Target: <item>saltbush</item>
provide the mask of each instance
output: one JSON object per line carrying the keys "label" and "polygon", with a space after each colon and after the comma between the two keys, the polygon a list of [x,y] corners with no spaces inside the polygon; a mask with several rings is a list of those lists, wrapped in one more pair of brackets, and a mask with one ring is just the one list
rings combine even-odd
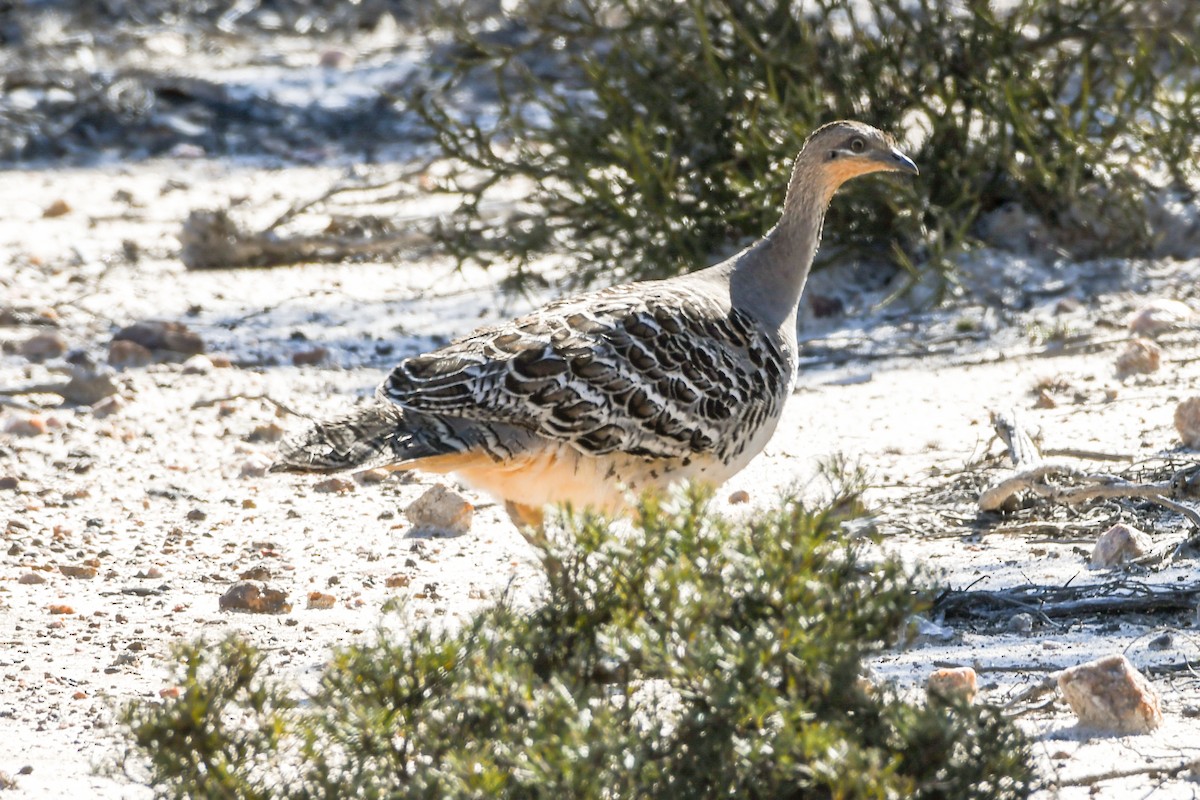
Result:
{"label": "saltbush", "polygon": [[712,516],[696,495],[665,507],[649,502],[631,533],[591,518],[568,523],[568,538],[540,546],[550,581],[540,605],[522,610],[501,600],[456,630],[415,627],[341,649],[332,656],[317,691],[299,698],[264,674],[264,656],[240,638],[181,648],[181,697],[132,703],[122,717],[131,744],[125,768],[150,768],[149,780],[162,797],[340,798],[351,797],[461,798],[1016,798],[1032,791],[1028,743],[995,708],[910,703],[864,677],[864,658],[895,642],[924,596],[894,560],[866,568],[841,533],[840,521],[857,510],[855,496],[845,494],[826,510],[809,510],[792,501],[753,523],[731,523]]}
{"label": "saltbush", "polygon": [[[835,118],[857,118],[918,141],[910,153],[923,172],[919,179],[852,182],[829,216],[824,259],[847,253],[938,269],[977,233],[980,217],[1011,202],[1049,230],[1044,247],[1076,257],[1147,255],[1156,242],[1146,214],[1154,187],[1188,187],[1200,130],[1200,17],[1185,0],[1016,0],[1009,2],[922,0],[685,0],[514,0],[497,6],[464,1],[445,14],[435,36],[440,79],[407,98],[463,170],[445,184],[467,196],[440,231],[441,240],[463,259],[509,258],[523,265],[548,252],[573,252],[583,280],[656,277],[696,268],[762,234],[777,219],[791,159],[810,130]],[[513,178],[527,198],[519,211],[501,219],[487,211],[493,188]]]}

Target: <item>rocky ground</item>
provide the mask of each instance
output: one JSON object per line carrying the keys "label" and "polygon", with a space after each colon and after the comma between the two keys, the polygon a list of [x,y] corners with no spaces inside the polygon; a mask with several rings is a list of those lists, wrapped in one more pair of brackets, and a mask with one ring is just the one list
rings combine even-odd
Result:
{"label": "rocky ground", "polygon": [[[495,504],[450,482],[474,507],[468,532],[447,536],[415,526],[405,513],[440,477],[368,474],[331,480],[264,473],[281,435],[368,394],[395,360],[539,301],[498,294],[499,275],[457,270],[445,260],[415,254],[398,262],[229,270],[187,270],[178,262],[178,237],[189,210],[238,202],[266,220],[339,176],[335,168],[274,168],[186,159],[155,159],[132,165],[30,170],[0,186],[0,346],[0,526],[0,769],[17,797],[147,797],[145,785],[95,773],[120,750],[112,709],[133,698],[170,697],[173,642],[241,631],[269,652],[271,670],[303,687],[315,676],[334,645],[373,635],[399,597],[410,620],[452,625],[510,586],[527,595],[540,586],[531,551]],[[765,453],[721,491],[717,506],[728,514],[752,513],[789,488],[819,493],[818,464],[840,454],[868,471],[882,545],[930,568],[952,589],[1115,583],[1195,592],[1195,555],[1152,567],[1089,568],[1094,539],[1114,520],[1138,524],[1163,546],[1195,533],[1182,516],[1147,505],[1108,503],[1066,516],[1043,504],[1006,519],[978,513],[977,489],[1004,471],[988,410],[1016,408],[1047,450],[1074,448],[1124,457],[1116,462],[1082,461],[1089,469],[1115,471],[1196,463],[1173,424],[1175,408],[1200,387],[1200,338],[1189,328],[1161,334],[1157,354],[1121,378],[1116,363],[1131,337],[1124,316],[1153,299],[1196,303],[1200,261],[1043,266],[1029,259],[986,252],[971,263],[960,300],[936,313],[909,314],[897,306],[859,315],[875,295],[836,273],[816,276],[813,294],[838,297],[850,314],[805,321],[805,369],[780,429]],[[938,666],[974,666],[985,700],[1006,703],[1061,669],[1116,652],[1150,675],[1166,721],[1151,733],[1124,736],[1083,731],[1063,702],[1021,704],[1054,797],[1195,797],[1198,788],[1183,765],[1199,757],[1200,680],[1186,666],[1200,651],[1195,610],[1149,608],[1140,613],[1047,620],[1013,609],[997,621],[934,619],[908,648],[879,657],[876,676],[916,691]],[[222,595],[246,577],[286,594],[271,614],[222,609]],[[155,320],[179,325],[128,331],[131,324]],[[1007,291],[1023,303],[996,303]]]}

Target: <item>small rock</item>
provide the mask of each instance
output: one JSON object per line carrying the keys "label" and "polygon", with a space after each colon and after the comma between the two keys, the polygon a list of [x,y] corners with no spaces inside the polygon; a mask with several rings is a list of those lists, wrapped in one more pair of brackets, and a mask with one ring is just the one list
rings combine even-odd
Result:
{"label": "small rock", "polygon": [[91,405],[103,399],[117,394],[119,388],[114,381],[114,374],[111,369],[101,366],[94,366],[85,363],[72,366],[70,381],[64,386],[56,390],[67,401],[80,404]]}
{"label": "small rock", "polygon": [[213,368],[213,363],[208,357],[201,353],[198,353],[185,360],[182,366],[182,374],[202,375],[209,374]]}
{"label": "small rock", "polygon": [[1151,541],[1145,533],[1133,527],[1118,522],[1098,537],[1091,555],[1091,567],[1096,568],[1106,568],[1116,566],[1146,554],[1151,547]]}
{"label": "small rock", "polygon": [[181,695],[181,691],[179,687],[175,686],[171,686],[159,690],[159,697],[165,699],[178,699]]}
{"label": "small rock", "polygon": [[1144,733],[1156,729],[1163,721],[1158,694],[1144,676],[1140,674],[1124,656],[1117,654],[1061,671],[1057,676],[1058,686],[1082,727],[1122,733]]}
{"label": "small rock", "polygon": [[1006,623],[1006,629],[1013,632],[1026,633],[1031,632],[1033,628],[1034,620],[1031,614],[1024,612],[1013,614]]}
{"label": "small rock", "polygon": [[60,334],[52,332],[38,334],[23,342],[18,349],[19,354],[30,361],[40,362],[63,355],[67,350],[67,342]]}
{"label": "small rock", "polygon": [[350,480],[338,477],[331,477],[316,483],[313,487],[313,491],[321,493],[329,493],[344,494],[353,492],[357,489],[354,482]]}
{"label": "small rock", "polygon": [[398,588],[407,587],[410,582],[410,577],[406,575],[397,573],[390,576],[386,579],[385,584],[386,588]]}
{"label": "small rock", "polygon": [[29,415],[11,418],[4,426],[4,432],[17,436],[32,437],[46,434],[48,430],[46,421],[38,415]]}
{"label": "small rock", "polygon": [[222,595],[219,601],[219,610],[239,610],[254,613],[269,613],[274,614],[290,612],[292,606],[287,601],[287,593],[248,580],[234,585]]}
{"label": "small rock", "polygon": [[203,509],[195,508],[188,511],[186,515],[186,520],[196,522],[207,520],[207,514]]}
{"label": "small rock", "polygon": [[37,585],[46,583],[46,580],[43,576],[36,572],[28,572],[21,575],[18,581],[19,584],[32,585]]}
{"label": "small rock", "polygon": [[381,468],[374,468],[355,473],[354,477],[361,482],[365,484],[374,484],[381,483],[387,480],[392,473],[388,470]]}
{"label": "small rock", "polygon": [[320,67],[330,69],[344,69],[350,66],[353,62],[353,56],[345,50],[334,48],[330,48],[321,52],[319,58],[318,63]]}
{"label": "small rock", "polygon": [[231,357],[225,354],[213,354],[209,357],[213,367],[219,369],[227,369],[232,367],[233,363]]}
{"label": "small rock", "polygon": [[929,676],[926,683],[926,692],[929,700],[953,700],[960,699],[969,704],[973,701],[977,693],[977,677],[975,671],[968,667],[938,669]]}
{"label": "small rock", "polygon": [[1200,396],[1187,398],[1177,406],[1174,415],[1174,423],[1184,445],[1192,449],[1200,449]]}
{"label": "small rock", "polygon": [[0,477],[0,490],[10,491],[17,490],[20,485],[20,479],[15,476],[9,475]]}
{"label": "small rock", "polygon": [[285,429],[275,421],[267,424],[257,426],[245,437],[246,441],[253,442],[277,442],[281,440],[285,433]]}
{"label": "small rock", "polygon": [[240,573],[239,578],[243,580],[250,580],[265,581],[272,579],[272,574],[269,568],[264,565],[258,565]]}
{"label": "small rock", "polygon": [[258,453],[253,453],[247,457],[240,467],[240,473],[241,477],[264,477],[268,472],[272,463],[271,459],[264,454]]}
{"label": "small rock", "polygon": [[1156,299],[1149,302],[1130,314],[1125,321],[1131,332],[1139,336],[1152,336],[1190,325],[1195,321],[1196,315],[1190,307],[1179,301],[1167,299]]}
{"label": "small rock", "polygon": [[1118,355],[1116,361],[1116,368],[1117,376],[1121,378],[1136,374],[1148,374],[1158,370],[1161,363],[1161,349],[1155,342],[1139,338],[1129,341]]}
{"label": "small rock", "polygon": [[303,366],[316,365],[322,363],[328,359],[330,353],[328,349],[324,347],[316,347],[309,350],[293,353],[292,360],[294,366]]}
{"label": "small rock", "polygon": [[81,565],[60,565],[59,570],[62,574],[68,577],[87,579],[95,578],[98,570],[95,566]]}
{"label": "small rock", "polygon": [[732,505],[748,503],[751,497],[748,492],[744,490],[736,490],[729,495],[728,499],[728,503]]}
{"label": "small rock", "polygon": [[167,351],[190,355],[204,353],[205,345],[202,338],[182,323],[173,321],[140,321],[120,330],[113,336],[113,341],[132,341],[151,351]]}
{"label": "small rock", "polygon": [[936,623],[920,615],[914,615],[909,621],[909,634],[906,643],[912,645],[918,645],[930,643],[946,643],[956,639],[959,635],[952,627]]}
{"label": "small rock", "polygon": [[126,406],[125,400],[119,395],[111,395],[91,405],[92,415],[100,419],[106,418],[118,412]]}
{"label": "small rock", "polygon": [[433,530],[454,535],[466,533],[471,528],[474,508],[465,498],[442,485],[438,484],[430,488],[406,509],[405,514],[416,530]]}
{"label": "small rock", "polygon": [[71,206],[64,200],[60,198],[53,201],[43,210],[43,218],[57,218],[69,214],[72,210]]}
{"label": "small rock", "polygon": [[307,606],[310,609],[325,610],[332,608],[336,601],[335,596],[315,591],[309,593],[307,600]]}
{"label": "small rock", "polygon": [[149,349],[136,342],[125,340],[117,340],[110,343],[107,359],[110,364],[116,367],[144,367],[153,361],[153,354]]}
{"label": "small rock", "polygon": [[49,607],[49,613],[53,615],[73,615],[75,612],[72,606],[61,604],[51,604]]}
{"label": "small rock", "polygon": [[1147,648],[1151,650],[1161,651],[1173,649],[1174,643],[1174,638],[1169,631],[1161,634],[1153,639],[1147,644]]}

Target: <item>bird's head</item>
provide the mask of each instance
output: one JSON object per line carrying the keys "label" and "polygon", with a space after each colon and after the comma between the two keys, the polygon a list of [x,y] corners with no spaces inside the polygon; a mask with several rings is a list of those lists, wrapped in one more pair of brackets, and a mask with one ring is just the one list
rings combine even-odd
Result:
{"label": "bird's head", "polygon": [[871,126],[853,121],[837,121],[822,126],[811,134],[802,148],[797,164],[820,188],[827,202],[840,185],[854,177],[878,171],[894,171],[918,174],[918,169],[912,160],[898,149],[890,136]]}

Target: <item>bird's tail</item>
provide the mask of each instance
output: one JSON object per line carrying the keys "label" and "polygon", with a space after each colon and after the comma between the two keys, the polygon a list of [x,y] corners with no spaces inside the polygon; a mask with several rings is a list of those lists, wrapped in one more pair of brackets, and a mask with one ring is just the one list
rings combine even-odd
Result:
{"label": "bird's tail", "polygon": [[394,404],[375,402],[340,417],[317,422],[297,436],[283,443],[278,460],[271,467],[272,472],[331,472],[372,468],[409,460],[428,454],[413,452],[415,443],[406,423],[404,412]]}

